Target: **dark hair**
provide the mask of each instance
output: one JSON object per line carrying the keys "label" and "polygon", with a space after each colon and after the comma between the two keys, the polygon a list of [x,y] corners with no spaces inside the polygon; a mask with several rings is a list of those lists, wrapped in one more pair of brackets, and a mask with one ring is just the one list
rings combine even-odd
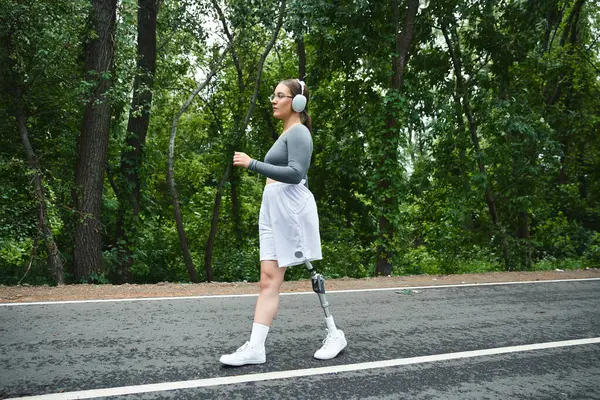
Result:
{"label": "dark hair", "polygon": [[298,79],[288,79],[280,82],[289,88],[292,96],[302,94],[307,98],[307,103],[305,109],[300,113],[301,121],[312,133],[312,121],[307,111],[310,98],[310,95],[308,87],[305,83],[304,87],[304,91],[302,91],[302,87]]}

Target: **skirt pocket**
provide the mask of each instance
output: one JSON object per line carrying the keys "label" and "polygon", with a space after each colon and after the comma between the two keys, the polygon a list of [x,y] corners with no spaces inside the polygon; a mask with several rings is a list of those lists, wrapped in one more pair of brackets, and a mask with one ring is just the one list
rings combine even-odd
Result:
{"label": "skirt pocket", "polygon": [[305,186],[301,184],[295,185],[286,185],[281,192],[284,203],[289,212],[293,214],[297,214],[301,212],[304,208],[308,202],[313,196],[311,192]]}

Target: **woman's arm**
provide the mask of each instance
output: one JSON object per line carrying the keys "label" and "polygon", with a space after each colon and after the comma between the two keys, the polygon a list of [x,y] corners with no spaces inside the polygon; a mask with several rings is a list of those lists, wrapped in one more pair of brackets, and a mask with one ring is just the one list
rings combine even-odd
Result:
{"label": "woman's arm", "polygon": [[288,156],[288,166],[277,166],[256,160],[252,159],[249,164],[248,169],[255,171],[267,177],[277,181],[286,183],[297,184],[306,176],[310,163],[312,148],[312,140],[308,130],[290,130],[286,135]]}

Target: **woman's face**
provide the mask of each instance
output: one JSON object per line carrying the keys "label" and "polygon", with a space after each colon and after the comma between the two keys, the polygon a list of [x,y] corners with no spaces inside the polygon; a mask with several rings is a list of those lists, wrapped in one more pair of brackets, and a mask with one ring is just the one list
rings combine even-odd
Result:
{"label": "woman's face", "polygon": [[287,86],[280,82],[275,89],[273,94],[273,98],[271,102],[273,107],[273,116],[278,119],[285,120],[294,112],[291,106],[292,102],[292,98],[291,91]]}

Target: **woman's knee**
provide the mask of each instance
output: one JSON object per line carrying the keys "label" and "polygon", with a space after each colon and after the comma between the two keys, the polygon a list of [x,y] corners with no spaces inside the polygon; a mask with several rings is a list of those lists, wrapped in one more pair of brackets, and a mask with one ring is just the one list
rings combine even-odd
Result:
{"label": "woman's knee", "polygon": [[260,289],[262,293],[262,291],[275,292],[279,292],[279,290],[283,281],[284,270],[280,270],[277,266],[276,262],[274,262],[273,265],[262,265],[261,268]]}
{"label": "woman's knee", "polygon": [[273,291],[274,287],[273,278],[266,274],[261,274],[260,285],[259,283],[260,291],[263,292],[269,292]]}
{"label": "woman's knee", "polygon": [[283,281],[272,275],[266,274],[261,274],[260,287],[261,292],[277,292],[278,294],[282,282]]}

